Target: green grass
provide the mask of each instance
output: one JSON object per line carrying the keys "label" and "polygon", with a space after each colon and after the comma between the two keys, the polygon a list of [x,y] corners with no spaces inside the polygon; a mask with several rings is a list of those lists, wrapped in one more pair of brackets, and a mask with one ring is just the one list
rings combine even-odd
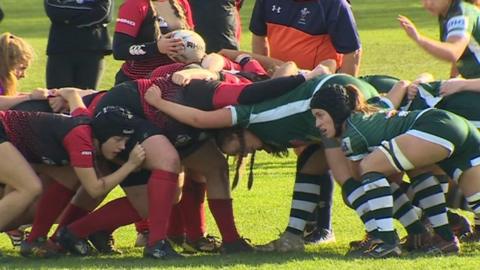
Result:
{"label": "green grass", "polygon": [[[255,254],[228,256],[201,255],[190,257],[183,261],[161,262],[141,259],[141,249],[132,248],[135,237],[134,228],[130,226],[121,229],[115,233],[117,246],[125,252],[123,256],[83,258],[68,257],[56,260],[33,260],[19,257],[17,251],[11,249],[9,241],[4,235],[0,235],[0,250],[11,257],[7,262],[0,262],[0,268],[49,268],[83,268],[87,269],[126,268],[212,269],[217,268],[249,269],[253,268],[272,269],[385,269],[478,269],[480,264],[480,245],[463,245],[463,255],[446,257],[415,257],[409,256],[399,259],[375,260],[355,260],[342,256],[347,250],[348,242],[363,237],[363,228],[355,213],[343,205],[338,186],[335,192],[333,223],[338,243],[319,247],[308,247],[306,253],[274,254]],[[360,31],[364,51],[361,69],[361,74],[388,74],[411,80],[416,74],[427,71],[432,73],[438,78],[448,78],[449,64],[433,59],[410,41],[399,27],[395,17],[399,14],[409,16],[416,22],[420,31],[436,39],[438,31],[435,19],[422,10],[419,0],[365,0],[352,2]],[[287,223],[295,169],[294,155],[284,159],[274,158],[262,153],[257,159],[255,172],[255,182],[253,190],[247,192],[245,180],[233,192],[236,221],[242,235],[251,239],[253,243],[264,243],[276,237],[285,227]],[[8,31],[26,38],[34,47],[37,53],[36,60],[30,69],[28,77],[21,81],[21,87],[24,91],[45,85],[45,49],[48,32],[48,20],[44,14],[41,0],[3,0],[2,4],[6,13],[6,18],[0,25],[0,32]],[[242,14],[244,31],[242,39],[242,49],[250,50],[250,35],[248,31],[248,19],[254,1],[246,1]],[[100,88],[109,88],[113,83],[114,75],[121,63],[109,58]],[[218,235],[214,222],[209,215],[208,226],[211,233]],[[109,196],[113,198],[122,195],[121,190],[117,189]]]}

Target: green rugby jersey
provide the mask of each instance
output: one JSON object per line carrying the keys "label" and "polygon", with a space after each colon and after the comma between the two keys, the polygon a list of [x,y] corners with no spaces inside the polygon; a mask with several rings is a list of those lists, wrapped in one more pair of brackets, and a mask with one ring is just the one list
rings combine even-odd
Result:
{"label": "green rugby jersey", "polygon": [[463,117],[470,121],[475,127],[480,128],[480,110],[478,110],[478,105],[480,102],[480,93],[471,91],[463,91],[444,97],[439,96],[440,87],[443,81],[436,81],[428,83],[423,83],[419,85],[417,96],[409,103],[405,101],[401,103],[405,106],[401,109],[410,110],[420,110],[428,108],[433,108],[442,109],[454,113]]}
{"label": "green rugby jersey", "polygon": [[[440,87],[443,81],[434,81],[432,82],[419,84],[417,95],[411,102],[405,97],[400,106],[399,110],[421,110],[429,108],[434,108],[441,109],[452,112],[465,118],[471,122],[475,127],[480,128],[480,111],[478,108],[478,104],[480,104],[480,92],[470,91],[462,91],[446,97],[439,97]],[[375,87],[379,93],[387,93],[399,80],[393,77],[385,75],[370,75],[359,78]],[[384,108],[388,108],[383,99],[375,105]]]}
{"label": "green rugby jersey", "polygon": [[313,95],[317,91],[323,86],[329,84],[338,84],[345,85],[352,84],[358,87],[367,99],[378,96],[376,90],[369,84],[347,74],[332,74],[328,75],[322,75],[299,86],[295,89],[279,97],[253,105],[239,105],[231,107],[233,125],[246,128],[257,136],[265,143],[279,148],[294,147],[310,143],[321,142],[321,135],[319,131],[315,126],[315,119],[310,110],[310,101]]}
{"label": "green rugby jersey", "polygon": [[461,75],[465,78],[480,78],[480,37],[479,20],[480,10],[475,6],[460,0],[454,0],[451,5],[445,17],[439,16],[440,34],[441,41],[445,42],[450,36],[464,36],[470,38],[469,44],[463,54],[457,62],[456,65]]}
{"label": "green rugby jersey", "polygon": [[392,88],[400,79],[387,75],[365,75],[358,78],[370,84],[376,89],[378,93],[383,94],[385,94],[389,92]]}
{"label": "green rugby jersey", "polygon": [[360,160],[378,146],[385,140],[389,140],[409,130],[415,122],[426,110],[421,111],[387,111],[370,114],[354,113],[347,119],[345,131],[342,136],[341,141],[342,150],[349,159],[356,161]]}

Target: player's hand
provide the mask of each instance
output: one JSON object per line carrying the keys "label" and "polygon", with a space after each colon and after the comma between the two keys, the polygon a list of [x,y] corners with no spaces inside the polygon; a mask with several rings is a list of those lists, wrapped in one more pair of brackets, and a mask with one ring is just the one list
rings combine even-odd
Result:
{"label": "player's hand", "polygon": [[132,164],[136,168],[140,166],[143,162],[145,159],[146,155],[143,146],[137,143],[131,151],[129,155],[129,157],[128,162]]}
{"label": "player's hand", "polygon": [[50,91],[50,94],[56,96],[60,96],[67,100],[71,97],[73,96],[80,95],[76,92],[80,89],[72,87],[63,87],[65,88],[60,88],[53,91]]}
{"label": "player's hand", "polygon": [[144,96],[145,99],[150,105],[155,106],[158,102],[162,100],[162,94],[161,90],[157,85],[153,84],[146,92]]}
{"label": "player's hand", "polygon": [[304,74],[305,78],[305,80],[309,80],[314,78],[320,75],[327,74],[331,74],[333,73],[331,69],[326,65],[322,64],[319,64],[312,70]]}
{"label": "player's hand", "polygon": [[204,56],[200,64],[203,68],[207,69],[213,72],[218,72],[222,71],[224,66],[225,66],[225,61],[224,57],[219,54],[215,53],[211,53]]}
{"label": "player's hand", "polygon": [[409,37],[416,42],[418,42],[420,38],[420,34],[418,32],[414,23],[408,18],[404,16],[400,15],[397,18],[397,19],[400,23],[400,25],[404,30]]}
{"label": "player's hand", "polygon": [[189,84],[192,78],[188,71],[189,70],[181,70],[183,71],[178,71],[174,73],[173,74],[171,80],[172,78],[172,82],[176,84],[181,86],[185,86]]}
{"label": "player's hand", "polygon": [[43,100],[48,98],[49,93],[48,89],[41,88],[37,88],[33,90],[32,90],[30,94],[30,99],[35,100]]}
{"label": "player's hand", "polygon": [[407,88],[407,99],[409,100],[413,100],[416,96],[418,93],[418,84],[414,83],[411,83]]}
{"label": "player's hand", "polygon": [[172,33],[167,33],[169,34],[163,35],[158,39],[157,44],[158,51],[161,53],[166,54],[170,56],[174,56],[178,54],[180,52],[184,50],[184,45],[182,40],[177,38],[172,38]]}
{"label": "player's hand", "polygon": [[442,96],[447,96],[466,89],[464,89],[464,84],[465,80],[464,79],[460,79],[456,78],[455,79],[451,79],[446,81],[441,84],[439,93],[441,97]]}
{"label": "player's hand", "polygon": [[399,80],[399,81],[395,83],[390,91],[401,91],[405,94],[408,94],[408,88],[412,83],[410,81],[404,80]]}
{"label": "player's hand", "polygon": [[49,97],[48,100],[49,104],[52,109],[53,112],[57,112],[57,113],[65,111],[68,106],[66,101],[60,96],[56,96],[52,97]]}

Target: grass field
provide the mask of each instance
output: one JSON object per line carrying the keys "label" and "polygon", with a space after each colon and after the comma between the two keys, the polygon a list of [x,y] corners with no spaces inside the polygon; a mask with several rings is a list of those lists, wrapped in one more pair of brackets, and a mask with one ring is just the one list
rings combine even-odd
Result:
{"label": "grass field", "polygon": [[[121,256],[80,258],[70,257],[53,260],[39,260],[25,259],[18,256],[18,252],[12,249],[6,235],[0,235],[0,250],[12,258],[1,264],[0,268],[10,269],[17,268],[67,268],[98,269],[115,268],[119,269],[132,268],[209,269],[219,268],[246,269],[256,268],[267,269],[419,269],[480,269],[480,244],[463,245],[463,255],[444,257],[418,257],[406,256],[399,259],[373,260],[352,259],[342,256],[347,250],[348,242],[363,237],[363,228],[355,213],[343,204],[337,187],[335,193],[333,225],[337,239],[336,243],[323,246],[308,247],[306,253],[272,254],[250,254],[226,256],[196,255],[181,261],[166,262],[141,259],[142,249],[132,248],[135,237],[134,228],[130,226],[121,229],[115,233],[117,245],[125,254]],[[446,79],[449,71],[448,64],[435,60],[413,44],[400,29],[396,20],[398,13],[412,18],[421,32],[436,38],[438,31],[436,19],[424,12],[418,0],[353,0],[353,9],[357,20],[364,51],[361,69],[361,74],[387,74],[407,79],[413,79],[416,74],[427,71],[432,73],[438,78]],[[257,159],[255,167],[255,183],[252,191],[247,191],[245,181],[233,192],[236,221],[241,234],[251,239],[253,243],[264,243],[276,237],[285,227],[287,223],[295,166],[294,155],[281,159],[262,154]],[[48,32],[48,20],[44,14],[41,0],[5,0],[1,2],[6,14],[5,20],[0,24],[0,32],[8,31],[26,38],[35,48],[37,56],[27,78],[21,81],[21,89],[27,91],[32,88],[44,86],[45,49]],[[241,49],[250,50],[250,35],[248,31],[249,17],[254,0],[247,0],[242,12],[244,32]],[[111,87],[115,73],[120,64],[109,57],[101,85],[102,90]],[[214,222],[209,215],[209,232],[218,235]],[[118,197],[123,193],[117,188],[109,197]]]}

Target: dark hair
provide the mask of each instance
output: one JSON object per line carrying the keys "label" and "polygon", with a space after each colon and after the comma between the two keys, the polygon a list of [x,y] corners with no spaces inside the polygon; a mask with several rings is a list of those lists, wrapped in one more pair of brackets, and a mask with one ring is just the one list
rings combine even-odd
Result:
{"label": "dark hair", "polygon": [[[236,137],[238,139],[240,147],[239,152],[236,156],[235,170],[235,174],[232,183],[232,190],[237,186],[240,179],[240,169],[244,163],[245,149],[245,141],[244,134],[247,129],[235,127],[221,130],[216,133],[215,138],[217,145],[222,149],[225,143],[235,138]],[[247,186],[249,190],[252,187],[254,178],[253,173],[256,151],[252,152],[250,158],[249,176]],[[272,151],[268,152],[275,156],[279,156],[279,157],[288,155],[288,150],[286,147],[282,148],[267,145],[267,148]]]}
{"label": "dark hair", "polygon": [[370,113],[378,111],[378,109],[368,104],[360,90],[355,86],[350,84],[345,86],[338,84],[329,84],[321,87],[313,96],[310,103],[311,109],[322,109],[328,112],[330,116],[334,121],[336,132],[335,136],[340,136],[342,125],[351,114],[353,111],[365,113]]}

